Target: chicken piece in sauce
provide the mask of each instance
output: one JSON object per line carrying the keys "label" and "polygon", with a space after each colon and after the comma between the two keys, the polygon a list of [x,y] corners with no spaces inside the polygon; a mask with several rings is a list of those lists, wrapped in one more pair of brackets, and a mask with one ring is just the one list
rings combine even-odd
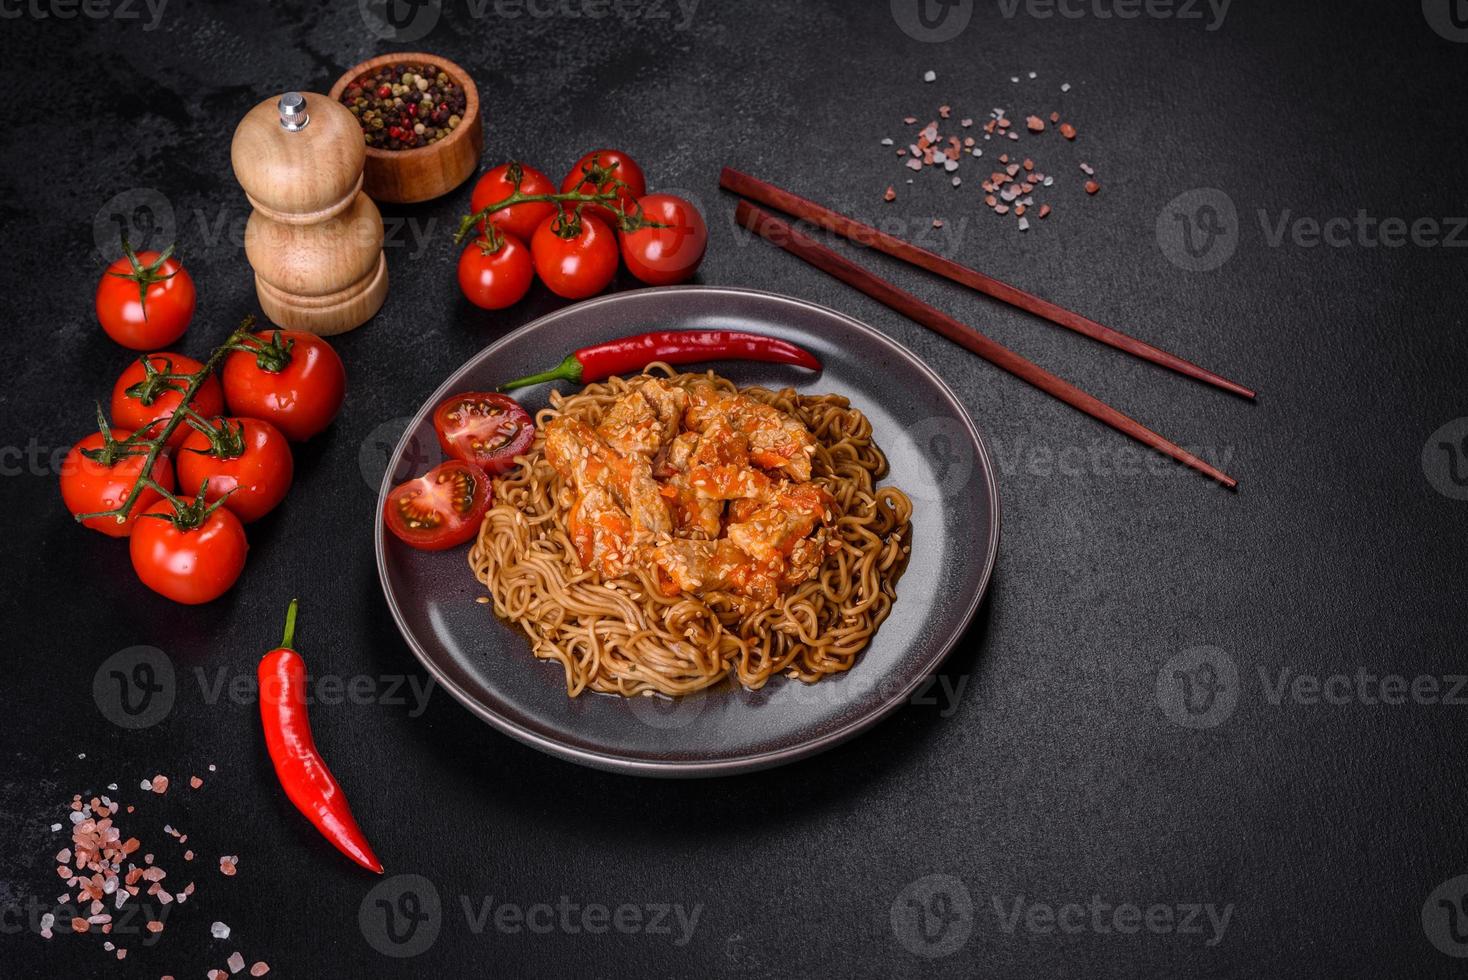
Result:
{"label": "chicken piece in sauce", "polygon": [[643,563],[653,565],[665,594],[730,592],[764,604],[816,574],[829,551],[834,499],[810,478],[815,439],[799,421],[755,399],[722,391],[702,380],[684,388],[649,377],[618,400],[595,429],[575,418],[561,416],[545,426],[545,459],[573,486],[577,497],[567,527],[582,565],[614,578]]}

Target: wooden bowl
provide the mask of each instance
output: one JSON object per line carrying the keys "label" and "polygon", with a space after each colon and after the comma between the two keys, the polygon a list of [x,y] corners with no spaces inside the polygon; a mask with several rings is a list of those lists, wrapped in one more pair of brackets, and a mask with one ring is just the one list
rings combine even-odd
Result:
{"label": "wooden bowl", "polygon": [[446,58],[422,52],[403,52],[382,55],[360,63],[344,73],[330,89],[330,97],[339,103],[341,94],[353,80],[380,67],[395,64],[435,64],[464,87],[466,95],[466,105],[461,124],[443,139],[425,146],[395,151],[367,147],[362,190],[375,200],[396,203],[414,203],[438,197],[456,188],[477,170],[483,147],[483,132],[477,88],[463,68]]}

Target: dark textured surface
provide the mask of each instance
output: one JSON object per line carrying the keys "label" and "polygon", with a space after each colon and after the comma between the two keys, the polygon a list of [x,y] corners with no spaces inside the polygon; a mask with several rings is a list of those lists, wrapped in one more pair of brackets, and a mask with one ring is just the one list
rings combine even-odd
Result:
{"label": "dark textured surface", "polygon": [[[0,51],[13,91],[0,166],[9,378],[0,393],[7,669],[0,785],[0,971],[7,975],[201,976],[236,948],[288,977],[461,975],[1444,976],[1462,973],[1454,936],[1434,889],[1466,871],[1463,704],[1336,700],[1272,693],[1295,675],[1439,677],[1462,672],[1466,502],[1455,497],[1438,429],[1468,414],[1461,247],[1270,244],[1280,218],[1446,218],[1463,214],[1461,85],[1468,49],[1435,33],[1418,3],[1236,3],[1214,31],[1203,20],[1098,18],[1114,5],[1069,4],[1085,16],[1038,18],[1006,3],[978,3],[966,32],[926,44],[897,29],[887,3],[701,3],[683,31],[674,20],[469,15],[455,0],[427,38],[391,45],[370,35],[355,6],[173,3],[150,32],[139,21],[36,18],[61,6],[4,7]],[[698,197],[713,233],[701,281],[782,290],[857,315],[910,346],[959,392],[996,451],[1006,522],[999,571],[978,632],[949,662],[951,689],[817,760],[743,778],[672,784],[598,773],[553,760],[495,733],[439,691],[420,713],[392,677],[424,681],[381,603],[372,557],[372,461],[391,422],[411,412],[449,370],[494,338],[557,304],[543,292],[505,315],[480,314],[457,300],[446,224],[468,195],[392,210],[391,294],[378,321],[339,342],[352,381],[342,419],[298,456],[298,485],[284,508],[255,531],[242,585],[212,607],[186,611],[143,592],[118,544],[71,526],[46,457],[87,431],[92,404],[128,359],[94,323],[94,220],[115,194],[151,187],[167,201],[202,303],[183,350],[202,354],[255,304],[237,233],[246,211],[227,164],[232,126],[256,100],[291,86],[323,90],[351,63],[388,48],[439,50],[474,72],[484,98],[487,162],[521,156],[557,174],[591,145],[625,145],[659,185]],[[893,278],[1183,442],[1225,455],[1243,490],[1232,496],[1183,471],[1145,467],[1120,438],[733,228],[714,181],[724,162],[916,236],[941,214],[940,249],[1257,386],[1257,406],[1229,399],[882,259]],[[443,901],[438,938],[415,959],[386,959],[373,886],[320,841],[275,788],[249,699],[213,695],[217,678],[249,677],[291,595],[306,599],[300,646],[318,674],[369,678],[372,704],[319,704],[316,732],[390,871],[424,875]],[[128,823],[178,879],[200,882],[157,943],[113,963],[96,936],[41,939],[24,929],[26,903],[58,895],[49,825],[73,793],[115,781],[140,809]],[[904,138],[944,101],[966,116],[1062,107],[1083,132],[1075,146],[1044,145],[1059,209],[1027,235],[976,206],[978,168],[958,191],[927,172],[913,186],[880,137]],[[173,711],[153,728],[124,732],[98,713],[91,680],[108,656],[137,643],[163,648],[179,673]],[[1215,272],[1189,272],[1168,260],[1155,231],[1167,201],[1196,188],[1219,188],[1238,209],[1237,252]],[[570,912],[547,933],[476,926],[464,911],[561,903],[700,908],[692,938],[627,930],[588,935]],[[1067,915],[1072,933],[1046,929],[1044,907],[1097,903],[1230,908],[1224,933],[1116,932],[1109,917]],[[1226,683],[1211,712],[1179,713],[1175,675],[1205,655]],[[175,777],[162,801],[128,789],[157,770]],[[160,825],[183,828],[200,857],[186,867]],[[1105,189],[1083,201],[1076,160],[1095,163]],[[929,941],[913,924],[909,899],[926,902]],[[214,871],[218,854],[240,854],[237,878]],[[235,929],[227,943],[208,938],[216,918]],[[183,786],[190,771],[210,776],[198,795]]]}

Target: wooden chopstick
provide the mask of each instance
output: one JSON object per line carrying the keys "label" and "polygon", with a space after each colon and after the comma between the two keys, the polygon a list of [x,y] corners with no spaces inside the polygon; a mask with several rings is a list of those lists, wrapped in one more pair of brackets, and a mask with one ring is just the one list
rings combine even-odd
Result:
{"label": "wooden chopstick", "polygon": [[799,219],[809,221],[859,244],[866,245],[967,286],[1108,345],[1248,399],[1254,399],[1255,391],[1148,343],[1094,321],[1020,289],[744,173],[725,167],[720,176],[721,187]]}
{"label": "wooden chopstick", "polygon": [[736,220],[768,241],[788,251],[821,270],[960,345],[1063,402],[1234,490],[1238,481],[1179,446],[1070,383],[1054,375],[969,326],[949,316],[797,231],[784,221],[741,199],[736,208]]}

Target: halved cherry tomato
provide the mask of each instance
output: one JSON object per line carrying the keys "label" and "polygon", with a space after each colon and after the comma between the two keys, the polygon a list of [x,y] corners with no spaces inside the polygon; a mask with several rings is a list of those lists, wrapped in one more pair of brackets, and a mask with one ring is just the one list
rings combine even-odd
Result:
{"label": "halved cherry tomato", "polygon": [[460,255],[457,269],[459,285],[464,295],[471,303],[484,309],[494,310],[506,308],[520,301],[527,293],[534,279],[534,271],[530,250],[519,238],[507,233],[496,233],[497,247],[482,236],[475,237]]}
{"label": "halved cherry tomato", "polygon": [[513,399],[503,394],[480,392],[465,392],[447,399],[436,408],[433,421],[439,442],[446,455],[478,466],[492,477],[513,468],[515,457],[526,452],[534,441],[535,427],[530,414]]}
{"label": "halved cherry tomato", "polygon": [[95,295],[95,309],[104,331],[115,341],[134,350],[155,350],[173,343],[186,331],[195,309],[196,295],[194,282],[172,253],[173,245],[163,252],[151,251],[135,253],[124,238],[124,257],[112,262],[102,276]]}
{"label": "halved cherry tomato", "polygon": [[[181,376],[195,374],[204,366],[194,359],[174,353],[155,353],[138,358],[122,374],[114,385],[111,400],[112,421],[122,429],[141,430],[156,421],[163,425],[182,401],[182,393],[189,383]],[[204,418],[222,414],[224,406],[223,394],[218,379],[212,375],[205,379],[192,401],[191,409]],[[190,428],[185,422],[175,429],[168,446],[176,448],[187,438]],[[151,374],[144,366],[145,361],[152,367]]]}
{"label": "halved cherry tomato", "polygon": [[[522,163],[506,163],[487,171],[476,183],[471,196],[471,211],[477,212],[490,205],[507,199],[516,190],[511,168],[518,168],[522,175],[520,186],[521,193],[529,195],[546,195],[555,193],[555,186],[545,174]],[[538,226],[556,212],[556,206],[549,202],[526,202],[493,212],[488,219],[498,230],[512,234],[527,243]]]}
{"label": "halved cherry tomato", "polygon": [[[123,455],[119,450],[110,465],[83,452],[106,452],[107,441],[100,431],[81,440],[69,451],[62,464],[60,476],[61,493],[68,510],[74,515],[112,510],[122,504],[141,475],[145,453]],[[139,494],[125,521],[120,523],[110,517],[89,518],[81,523],[111,537],[128,537],[132,532],[136,517],[161,497],[155,489],[144,488]],[[173,470],[164,452],[155,462],[151,475],[153,480],[171,493],[175,487]],[[126,429],[110,429],[111,442],[119,443],[131,435]]]}
{"label": "halved cherry tomato", "polygon": [[304,331],[268,330],[253,334],[259,348],[251,352],[237,351],[227,356],[222,372],[225,394],[233,415],[267,420],[292,441],[304,441],[323,430],[334,420],[344,401],[346,374],[341,359],[324,339]]}
{"label": "halved cherry tomato", "polygon": [[211,503],[224,497],[224,505],[244,523],[250,523],[264,516],[284,499],[293,480],[293,458],[286,437],[270,423],[254,418],[223,418],[212,420],[217,430],[211,436],[190,426],[190,434],[179,451],[176,464],[180,486],[187,492],[197,493],[206,482],[205,499]]}
{"label": "halved cherry tomato", "polygon": [[558,295],[570,299],[583,299],[600,293],[612,281],[618,266],[618,251],[614,231],[600,218],[585,212],[579,218],[569,214],[564,222],[559,215],[546,219],[536,231],[531,246],[536,271],[549,289]]}
{"label": "halved cherry tomato", "polygon": [[243,570],[248,546],[243,526],[235,515],[221,506],[209,511],[192,498],[183,498],[183,503],[194,512],[198,526],[184,528],[175,522],[175,509],[169,501],[159,500],[139,517],[129,543],[131,561],[141,581],[156,592],[183,604],[201,604],[220,597],[235,584]]}
{"label": "halved cherry tomato", "polygon": [[[646,183],[643,171],[631,157],[621,151],[613,149],[602,149],[585,154],[571,169],[561,184],[561,193],[578,192],[591,195],[603,188],[609,188],[615,180],[624,185],[616,188],[617,201],[628,214],[635,209],[635,202],[646,194]],[[617,227],[617,216],[612,210],[601,205],[589,205],[586,213],[595,213],[613,226]]]}
{"label": "halved cherry tomato", "polygon": [[707,245],[707,230],[703,217],[691,203],[674,195],[654,194],[640,198],[642,217],[666,227],[649,227],[620,234],[621,252],[629,270],[638,280],[651,285],[669,285],[683,282],[692,277],[702,261]]}
{"label": "halved cherry tomato", "polygon": [[387,528],[403,542],[418,549],[434,551],[447,549],[463,543],[474,537],[490,504],[491,490],[489,476],[478,466],[455,459],[442,463],[424,475],[395,487],[387,496],[384,515]]}

